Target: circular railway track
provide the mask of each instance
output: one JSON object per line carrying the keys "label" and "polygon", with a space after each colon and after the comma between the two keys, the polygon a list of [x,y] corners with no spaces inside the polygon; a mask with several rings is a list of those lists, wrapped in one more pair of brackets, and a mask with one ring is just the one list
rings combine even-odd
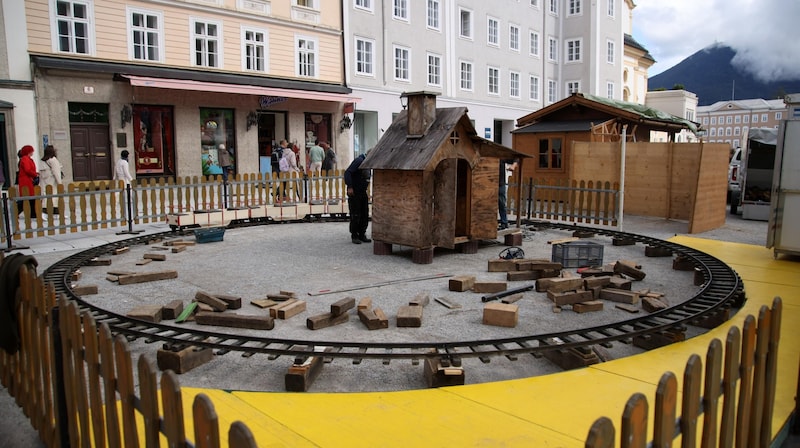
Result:
{"label": "circular railway track", "polygon": [[245,336],[142,321],[103,309],[83,299],[72,292],[70,282],[72,274],[94,258],[111,253],[116,249],[138,245],[146,245],[176,234],[170,231],[134,237],[85,250],[55,263],[43,273],[44,282],[53,284],[57,294],[63,294],[77,303],[82,312],[90,313],[99,325],[106,324],[112,333],[125,335],[129,340],[143,339],[148,342],[162,342],[174,349],[190,346],[212,348],[218,356],[237,351],[247,358],[256,354],[267,354],[270,360],[283,356],[293,356],[296,360],[324,350],[324,357],[331,358],[368,359],[382,359],[386,365],[392,360],[409,359],[415,362],[424,358],[436,357],[459,366],[462,358],[477,358],[486,363],[493,357],[504,356],[512,359],[521,354],[531,354],[538,357],[548,350],[574,348],[581,350],[597,350],[598,346],[609,347],[614,343],[630,343],[637,338],[649,338],[672,333],[685,331],[686,326],[713,320],[725,315],[733,308],[741,308],[745,299],[743,284],[737,273],[719,259],[689,247],[646,236],[593,227],[525,220],[524,225],[545,229],[576,230],[590,232],[614,238],[629,239],[641,244],[669,250],[690,260],[703,279],[698,293],[681,303],[648,315],[598,326],[516,337],[442,342],[370,342],[311,340]]}

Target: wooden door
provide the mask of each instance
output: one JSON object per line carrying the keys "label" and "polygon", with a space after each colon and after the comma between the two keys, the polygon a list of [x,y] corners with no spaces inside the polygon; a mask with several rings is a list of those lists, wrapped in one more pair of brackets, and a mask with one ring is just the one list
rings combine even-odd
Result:
{"label": "wooden door", "polygon": [[108,180],[112,179],[111,151],[108,128],[106,124],[74,124],[70,126],[72,168],[74,181],[87,181]]}

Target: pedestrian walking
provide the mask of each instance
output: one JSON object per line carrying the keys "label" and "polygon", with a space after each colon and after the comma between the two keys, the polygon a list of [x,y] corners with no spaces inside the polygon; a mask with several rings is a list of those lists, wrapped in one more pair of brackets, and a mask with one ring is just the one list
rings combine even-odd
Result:
{"label": "pedestrian walking", "polygon": [[351,235],[351,240],[353,244],[370,243],[372,240],[366,236],[366,232],[369,220],[368,193],[370,178],[370,171],[359,168],[366,157],[364,153],[355,158],[345,171],[344,177],[348,199],[350,222],[349,228]]}

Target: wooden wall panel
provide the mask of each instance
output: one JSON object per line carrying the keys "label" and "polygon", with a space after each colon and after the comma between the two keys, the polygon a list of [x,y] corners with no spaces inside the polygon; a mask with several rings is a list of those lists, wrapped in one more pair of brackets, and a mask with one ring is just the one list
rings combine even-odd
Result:
{"label": "wooden wall panel", "polygon": [[428,239],[426,235],[430,230],[430,213],[424,214],[421,209],[423,180],[421,171],[377,170],[373,170],[372,236],[373,240],[421,248]]}
{"label": "wooden wall panel", "polygon": [[626,158],[624,212],[636,215],[666,217],[668,212],[670,177],[670,153],[664,144],[648,143],[630,143],[626,144]]}
{"label": "wooden wall panel", "polygon": [[472,171],[472,189],[471,220],[470,225],[472,239],[493,239],[497,237],[499,170],[499,159],[482,158]]}
{"label": "wooden wall panel", "polygon": [[700,169],[700,144],[687,143],[683,144],[669,144],[671,151],[671,177],[669,207],[666,217],[670,219],[689,220],[693,206],[697,184],[697,180]]}
{"label": "wooden wall panel", "polygon": [[600,142],[596,143],[584,142],[573,142],[571,151],[573,155],[574,162],[570,168],[570,174],[569,178],[575,180],[599,180],[612,182],[619,182],[619,176],[620,144],[617,142]]}
{"label": "wooden wall panel", "polygon": [[717,228],[725,224],[727,185],[727,173],[729,150],[729,145],[716,143],[700,145],[700,167],[692,212],[689,223],[688,233],[698,233]]}

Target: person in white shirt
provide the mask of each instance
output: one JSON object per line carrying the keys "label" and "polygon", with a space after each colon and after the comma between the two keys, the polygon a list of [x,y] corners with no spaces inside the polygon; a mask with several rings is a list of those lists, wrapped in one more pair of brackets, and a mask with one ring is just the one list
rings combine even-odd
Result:
{"label": "person in white shirt", "polygon": [[120,159],[116,163],[114,175],[113,180],[122,180],[125,186],[129,185],[133,178],[132,177],[129,171],[129,165],[128,160],[129,152],[126,150],[122,150]]}

